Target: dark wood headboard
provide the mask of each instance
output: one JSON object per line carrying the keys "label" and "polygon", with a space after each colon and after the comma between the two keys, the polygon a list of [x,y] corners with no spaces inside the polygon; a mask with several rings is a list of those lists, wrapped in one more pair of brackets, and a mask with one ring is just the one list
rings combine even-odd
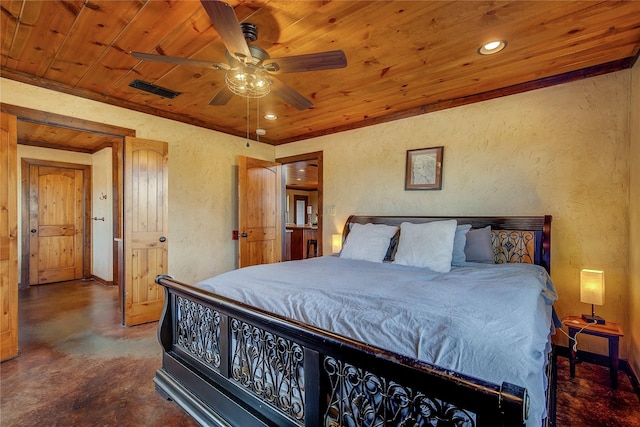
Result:
{"label": "dark wood headboard", "polygon": [[400,226],[402,222],[421,223],[436,221],[455,219],[459,225],[469,224],[474,228],[480,228],[491,226],[495,259],[497,263],[516,262],[532,263],[543,266],[550,274],[551,216],[525,216],[483,217],[476,216],[466,217],[432,216],[366,216],[352,215],[347,219],[343,231],[343,241],[351,229],[352,223],[365,224],[370,223]]}

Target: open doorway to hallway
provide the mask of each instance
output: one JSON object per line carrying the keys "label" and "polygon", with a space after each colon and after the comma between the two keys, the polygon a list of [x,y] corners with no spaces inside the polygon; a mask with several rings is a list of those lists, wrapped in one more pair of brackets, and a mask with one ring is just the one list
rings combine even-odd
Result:
{"label": "open doorway to hallway", "polygon": [[91,273],[91,215],[92,211],[91,200],[91,165],[25,158],[21,158],[22,188],[22,208],[20,216],[22,227],[22,254],[21,289],[34,285],[88,278]]}
{"label": "open doorway to hallway", "polygon": [[323,152],[313,152],[300,155],[285,157],[275,160],[283,165],[283,178],[285,189],[283,199],[283,210],[285,229],[283,240],[283,260],[294,260],[322,255],[322,248],[323,178]]}

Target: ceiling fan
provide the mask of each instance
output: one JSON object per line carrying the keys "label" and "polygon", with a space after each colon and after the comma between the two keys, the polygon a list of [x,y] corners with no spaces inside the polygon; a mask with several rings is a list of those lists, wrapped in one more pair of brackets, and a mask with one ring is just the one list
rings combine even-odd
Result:
{"label": "ceiling fan", "polygon": [[210,100],[210,105],[225,105],[235,95],[253,98],[262,97],[272,91],[279,97],[299,110],[305,110],[314,104],[298,92],[278,79],[273,75],[280,73],[291,73],[342,68],[347,66],[346,56],[342,50],[338,50],[278,58],[271,58],[265,50],[252,44],[257,38],[257,27],[250,23],[239,23],[234,10],[229,4],[219,0],[200,0],[214,27],[225,45],[228,64],[201,60],[175,57],[137,52],[130,52],[135,59],[208,68],[226,71],[225,81],[226,85]]}

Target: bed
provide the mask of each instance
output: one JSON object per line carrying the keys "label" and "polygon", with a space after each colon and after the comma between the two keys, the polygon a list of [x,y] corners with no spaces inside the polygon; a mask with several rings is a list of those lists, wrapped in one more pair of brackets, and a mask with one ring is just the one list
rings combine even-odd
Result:
{"label": "bed", "polygon": [[[341,255],[244,268],[191,285],[160,275],[155,282],[165,287],[165,305],[157,333],[163,350],[162,365],[154,379],[156,388],[163,397],[174,401],[202,425],[231,426],[476,426],[555,425],[555,356],[549,339],[553,332],[552,305],[556,295],[549,277],[551,216],[485,217],[412,217],[350,216],[342,232],[345,246]],[[453,220],[456,232],[465,226],[489,239],[492,260],[483,262],[452,262],[449,271],[400,264],[407,259],[407,236],[420,236],[419,227],[438,227]],[[383,262],[372,262],[346,256],[364,227],[392,226],[399,230],[390,238]]]}

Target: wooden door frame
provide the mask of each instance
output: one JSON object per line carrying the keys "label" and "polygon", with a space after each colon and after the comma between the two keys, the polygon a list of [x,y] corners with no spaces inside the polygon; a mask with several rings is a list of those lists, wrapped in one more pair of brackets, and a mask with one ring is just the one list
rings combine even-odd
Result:
{"label": "wooden door frame", "polygon": [[[4,103],[0,103],[1,111],[14,115],[20,120],[46,124],[85,132],[109,135],[119,138],[119,142],[112,144],[112,167],[113,229],[113,277],[114,285],[118,286],[120,293],[121,310],[123,310],[124,301],[123,294],[123,258],[124,254],[121,249],[123,233],[123,203],[122,205],[124,187],[123,176],[124,138],[128,136],[136,137],[136,131],[132,129],[81,119]],[[48,148],[56,148],[49,146]]]}
{"label": "wooden door frame", "polygon": [[[294,163],[298,161],[304,161],[315,160],[318,164],[318,226],[318,256],[322,256],[323,252],[323,167],[323,151],[317,151],[291,156],[277,158],[276,162],[283,164]],[[286,218],[284,217],[286,214],[286,187],[285,179],[283,179],[283,192],[282,201],[283,207],[282,212],[283,258],[285,257],[285,244],[284,240],[286,235]]]}
{"label": "wooden door frame", "polygon": [[82,194],[83,218],[82,254],[82,279],[90,278],[91,272],[91,240],[92,190],[91,186],[92,180],[91,173],[92,169],[91,165],[78,164],[36,159],[21,158],[21,182],[22,204],[21,214],[22,222],[22,232],[21,240],[22,248],[21,279],[20,289],[26,289],[31,285],[29,272],[30,270],[30,222],[25,219],[30,217],[30,166],[40,166],[79,170],[83,171]]}
{"label": "wooden door frame", "polygon": [[0,362],[13,358],[18,356],[18,273],[18,204],[17,139],[17,118],[7,113],[0,113],[1,128],[0,133],[0,186],[4,187],[0,191],[0,204],[4,210],[0,215],[0,269],[3,275],[0,280],[0,303],[3,315],[0,319]]}

